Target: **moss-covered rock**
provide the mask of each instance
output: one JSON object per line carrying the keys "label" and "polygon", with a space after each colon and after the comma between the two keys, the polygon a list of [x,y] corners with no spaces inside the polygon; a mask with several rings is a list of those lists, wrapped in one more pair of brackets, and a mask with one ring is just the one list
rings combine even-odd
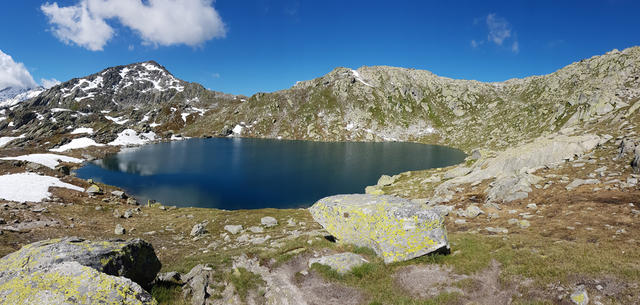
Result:
{"label": "moss-covered rock", "polygon": [[76,262],[65,262],[59,264],[49,265],[31,269],[4,271],[0,272],[0,304],[36,304],[40,305],[77,304],[132,305],[150,305],[158,303],[148,293],[137,284],[126,278],[108,275],[89,267],[83,266]]}
{"label": "moss-covered rock", "polygon": [[0,272],[7,272],[41,268],[65,262],[73,261],[109,275],[126,277],[143,286],[147,285],[153,281],[161,266],[153,248],[150,244],[140,239],[134,239],[126,241],[121,240],[99,241],[89,241],[78,238],[70,237],[68,238],[45,240],[26,245],[19,250],[0,259]]}
{"label": "moss-covered rock", "polygon": [[353,244],[373,249],[387,263],[408,260],[449,246],[448,240],[443,218],[435,211],[427,209],[408,200],[392,196],[363,194],[355,194],[353,195],[337,195],[324,198],[315,203],[310,209],[313,218],[340,242]]}

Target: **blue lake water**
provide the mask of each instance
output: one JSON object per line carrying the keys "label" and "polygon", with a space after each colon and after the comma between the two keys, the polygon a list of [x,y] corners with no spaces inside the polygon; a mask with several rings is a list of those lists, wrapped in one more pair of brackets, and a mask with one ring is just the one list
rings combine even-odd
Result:
{"label": "blue lake water", "polygon": [[342,142],[337,143],[233,138],[213,138],[209,139],[196,139],[147,145],[135,148],[127,148],[118,153],[90,163],[76,171],[77,176],[120,187],[143,202],[153,199],[165,205],[189,206],[225,209],[286,208],[308,207],[320,198],[334,194],[363,193],[365,186],[375,184],[382,173],[391,175],[410,170],[416,170],[453,165],[463,161],[465,154],[461,151],[443,146],[389,142],[380,143]]}

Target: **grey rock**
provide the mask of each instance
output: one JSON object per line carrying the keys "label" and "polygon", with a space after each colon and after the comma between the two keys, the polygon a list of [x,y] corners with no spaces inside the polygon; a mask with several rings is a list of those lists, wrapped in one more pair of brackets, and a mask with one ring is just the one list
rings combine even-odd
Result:
{"label": "grey rock", "polygon": [[591,185],[600,183],[601,182],[597,179],[576,179],[573,181],[565,187],[568,190],[572,190],[582,185]]}
{"label": "grey rock", "polygon": [[248,230],[253,233],[262,233],[264,232],[264,228],[259,226],[251,226],[253,227],[249,227]]}
{"label": "grey rock", "polygon": [[123,226],[119,224],[117,224],[115,228],[114,233],[117,235],[124,235],[126,232]]}
{"label": "grey rock", "polygon": [[224,229],[232,234],[237,234],[244,229],[242,225],[226,225],[225,224]]}
{"label": "grey rock", "polygon": [[639,145],[635,147],[634,152],[634,157],[631,163],[632,169],[633,167],[634,172],[640,172],[640,145]]}
{"label": "grey rock", "polygon": [[210,295],[212,294],[209,287],[210,284],[214,283],[215,275],[213,268],[206,265],[199,264],[193,268],[186,274],[181,277],[184,284],[183,287],[183,296],[191,300],[191,305],[205,305]]}
{"label": "grey rock", "polygon": [[134,211],[131,209],[127,209],[123,215],[124,218],[130,218],[134,215]]}
{"label": "grey rock", "polygon": [[268,228],[273,227],[278,225],[278,222],[274,217],[268,216],[261,218],[261,224],[266,227]]}
{"label": "grey rock", "polygon": [[122,191],[112,191],[111,194],[116,197],[123,199],[126,199],[127,198],[126,194]]}
{"label": "grey rock", "polygon": [[138,203],[136,199],[131,197],[130,196],[127,200],[127,204],[132,205],[138,205]]}
{"label": "grey rock", "polygon": [[98,186],[94,184],[87,188],[85,192],[90,194],[91,195],[99,195],[103,193],[99,186]]}
{"label": "grey rock", "polygon": [[474,218],[480,215],[485,213],[478,207],[474,205],[472,205],[468,207],[467,208],[464,213],[464,216],[470,218]]}
{"label": "grey rock", "polygon": [[119,210],[118,209],[114,209],[113,213],[113,217],[116,218],[122,218],[123,216]]}
{"label": "grey rock", "polygon": [[344,252],[346,253],[341,253],[319,257],[320,258],[311,258],[309,261],[309,268],[314,264],[326,265],[335,270],[339,274],[343,275],[347,273],[352,270],[352,268],[360,266],[365,263],[369,262],[360,255],[354,253],[348,252]]}
{"label": "grey rock", "polygon": [[486,227],[485,229],[489,232],[499,234],[507,234],[508,232],[509,231],[505,228],[499,227]]}
{"label": "grey rock", "polygon": [[121,240],[91,241],[73,237],[45,240],[26,245],[19,250],[0,259],[0,273],[7,272],[17,269],[36,269],[66,262],[76,262],[82,265],[110,275],[126,277],[143,286],[149,284],[155,277],[161,266],[153,248],[150,244],[140,239],[133,239],[126,241]]}
{"label": "grey rock", "polygon": [[206,225],[209,223],[207,222],[202,222],[204,223],[199,223],[194,225],[190,233],[190,236],[195,237],[206,234],[208,232],[206,228]]}
{"label": "grey rock", "polygon": [[[117,304],[150,305],[158,303],[140,285],[127,278],[109,275],[73,261],[66,261],[37,268],[6,271],[0,275],[0,298],[3,304],[43,304],[47,305],[70,304]],[[20,287],[20,289],[12,289],[8,287]]]}
{"label": "grey rock", "polygon": [[586,290],[584,286],[580,286],[570,295],[570,299],[574,304],[579,305],[585,305],[589,304],[589,298]]}
{"label": "grey rock", "polygon": [[159,272],[155,280],[156,283],[160,282],[164,283],[175,284],[180,284],[184,283],[182,281],[181,274],[177,272],[173,271],[172,272],[160,273]]}
{"label": "grey rock", "polygon": [[387,263],[407,260],[430,253],[444,247],[448,249],[449,245],[443,218],[436,212],[423,206],[419,206],[406,199],[392,196],[378,195],[352,194],[354,195],[337,195],[324,198],[315,203],[309,210],[313,218],[340,242],[371,248]]}
{"label": "grey rock", "polygon": [[395,181],[396,179],[393,177],[386,175],[382,175],[379,179],[376,185],[380,187],[392,185]]}
{"label": "grey rock", "polygon": [[537,209],[537,204],[533,203],[531,203],[526,206],[528,209],[535,209],[533,210]]}

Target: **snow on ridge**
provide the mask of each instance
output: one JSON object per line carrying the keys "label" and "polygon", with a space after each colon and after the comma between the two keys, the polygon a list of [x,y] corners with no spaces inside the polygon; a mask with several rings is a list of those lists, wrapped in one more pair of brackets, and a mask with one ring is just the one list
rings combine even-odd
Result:
{"label": "snow on ridge", "polygon": [[27,91],[20,93],[10,98],[4,100],[0,100],[0,108],[5,108],[12,107],[22,102],[35,97],[45,91],[45,89],[41,87],[36,87],[38,88],[31,89]]}
{"label": "snow on ridge", "polygon": [[25,155],[14,157],[8,157],[0,158],[2,160],[11,160],[26,161],[43,165],[53,169],[61,162],[76,163],[80,163],[84,160],[80,159],[67,156],[54,154],[28,154],[30,155]]}
{"label": "snow on ridge", "polygon": [[376,87],[364,81],[364,79],[363,79],[358,71],[352,69],[351,71],[356,79],[357,80],[367,86],[372,87]]}
{"label": "snow on ridge", "polygon": [[18,173],[14,174],[4,175],[0,176],[0,198],[11,201],[22,202],[39,202],[50,197],[52,193],[48,192],[50,187],[60,187],[82,192],[85,189],[68,183],[63,182],[57,178],[48,176],[43,176],[33,173]]}
{"label": "snow on ridge", "polygon": [[93,139],[85,137],[81,137],[83,138],[77,138],[72,140],[72,141],[57,148],[50,149],[50,151],[57,152],[63,152],[68,150],[75,149],[84,148],[92,146],[104,146],[104,144],[96,143]]}
{"label": "snow on ridge", "polygon": [[13,137],[10,136],[6,137],[0,137],[0,147],[4,147],[6,145],[10,142],[16,139],[24,138],[26,136],[24,135],[19,135],[21,136]]}
{"label": "snow on ridge", "polygon": [[119,125],[122,125],[129,121],[129,119],[125,119],[124,117],[113,117],[105,115],[104,117],[109,120],[114,122],[115,123]]}
{"label": "snow on ridge", "polygon": [[237,135],[241,134],[243,130],[244,127],[240,125],[236,125],[232,130],[233,133]]}
{"label": "snow on ridge", "polygon": [[70,133],[73,134],[92,134],[94,133],[93,128],[81,127],[79,127],[75,129]]}
{"label": "snow on ridge", "polygon": [[118,134],[118,137],[113,141],[107,145],[117,146],[142,145],[150,142],[155,140],[156,136],[154,132],[143,133],[139,134],[134,130],[130,129],[126,129]]}

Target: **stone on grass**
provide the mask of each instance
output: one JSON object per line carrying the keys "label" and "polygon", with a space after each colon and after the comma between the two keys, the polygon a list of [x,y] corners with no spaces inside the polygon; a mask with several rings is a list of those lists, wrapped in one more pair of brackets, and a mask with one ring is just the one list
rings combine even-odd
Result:
{"label": "stone on grass", "polygon": [[503,234],[507,234],[508,232],[509,231],[505,228],[499,227],[486,227],[485,229],[489,232],[499,234],[499,233]]}
{"label": "stone on grass", "polygon": [[103,193],[99,186],[98,186],[94,184],[87,188],[85,192],[91,195],[99,195]]}
{"label": "stone on grass", "polygon": [[589,302],[589,298],[586,290],[584,286],[580,286],[571,294],[570,298],[573,303],[577,305],[587,305]]}
{"label": "stone on grass", "polygon": [[519,220],[517,223],[518,227],[523,228],[521,229],[525,229],[529,227],[530,227],[530,222],[528,220],[522,219],[524,220]]}
{"label": "stone on grass", "polygon": [[346,252],[332,255],[324,256],[317,258],[313,258],[309,260],[309,267],[316,263],[321,265],[325,265],[338,272],[338,274],[343,275],[347,273],[352,270],[352,268],[360,266],[365,263],[369,263],[363,257],[354,253]]}
{"label": "stone on grass", "polygon": [[127,197],[123,191],[112,191],[111,194],[116,197],[123,199],[126,199]]}
{"label": "stone on grass", "polygon": [[204,223],[199,223],[193,226],[191,232],[190,231],[190,236],[195,237],[205,234],[208,232],[206,228],[207,222],[202,222]]}
{"label": "stone on grass", "polygon": [[114,233],[117,235],[124,235],[126,232],[123,226],[119,224],[117,224],[115,228]]}
{"label": "stone on grass", "polygon": [[484,214],[484,212],[478,207],[474,205],[472,205],[468,207],[467,208],[465,211],[464,216],[470,218],[474,218],[481,214]]}
{"label": "stone on grass", "polygon": [[576,179],[573,181],[565,187],[567,190],[571,190],[577,188],[578,186],[585,185],[591,185],[600,183],[601,182],[597,179]]}
{"label": "stone on grass", "polygon": [[268,228],[276,226],[278,223],[278,222],[275,218],[270,216],[266,216],[261,218],[261,224],[266,227]]}
{"label": "stone on grass", "polygon": [[236,234],[243,230],[243,226],[241,225],[226,225],[225,224],[224,229],[232,234]]}
{"label": "stone on grass", "polygon": [[449,248],[449,244],[443,218],[436,212],[423,206],[416,205],[409,200],[397,197],[384,195],[354,194],[352,195],[337,195],[324,198],[315,203],[309,210],[313,218],[340,242],[373,249],[378,256],[382,257],[385,263],[404,261],[436,251],[442,248]]}

